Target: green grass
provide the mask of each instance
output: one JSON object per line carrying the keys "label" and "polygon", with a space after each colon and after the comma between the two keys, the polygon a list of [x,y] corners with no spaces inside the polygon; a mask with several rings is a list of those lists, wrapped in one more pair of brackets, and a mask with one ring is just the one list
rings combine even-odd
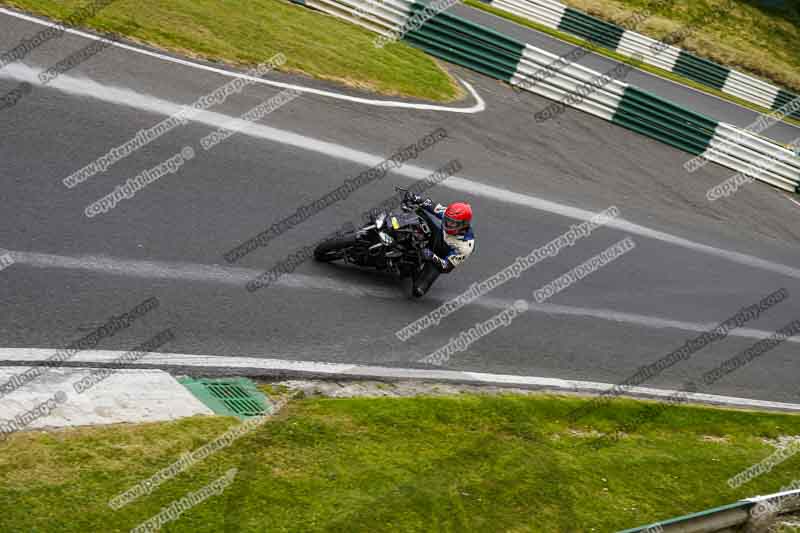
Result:
{"label": "green grass", "polygon": [[[639,69],[693,88],[750,109],[760,113],[771,113],[769,109],[671,72],[618,53],[609,49],[594,44],[574,35],[551,28],[484,3],[479,0],[464,0],[465,4],[528,27],[581,47],[591,47],[595,53],[608,57],[617,61],[631,65]],[[784,121],[800,126],[800,120],[785,116]],[[617,22],[625,20],[626,16],[618,16],[613,20]],[[665,31],[660,37],[670,33]],[[598,17],[599,13],[592,13]]]}
{"label": "green grass", "polygon": [[641,402],[618,400],[597,409],[571,427],[566,424],[565,415],[588,400],[576,398],[463,395],[459,397],[389,399],[308,399],[292,401],[277,418],[157,488],[153,493],[115,512],[107,507],[107,500],[221,434],[236,422],[230,418],[202,417],[167,423],[16,434],[0,445],[0,531],[53,532],[128,531],[177,499],[208,484],[232,467],[240,469],[237,478],[224,492],[191,509],[164,530],[169,532],[270,531],[340,531],[345,532],[420,531],[606,532],[728,503],[749,495],[772,492],[800,476],[800,457],[794,457],[738,490],[730,490],[725,482],[729,477],[768,456],[774,450],[760,439],[785,434],[800,434],[800,417],[682,406],[671,408],[615,443],[595,449],[588,445],[596,431],[609,432],[642,409]]}
{"label": "green grass", "polygon": [[[402,42],[390,44],[381,50],[372,46],[376,34],[326,15],[280,0],[118,0],[84,24],[95,30],[116,32],[137,41],[191,56],[241,66],[252,66],[265,62],[276,53],[283,52],[288,61],[280,70],[303,73],[319,78],[343,82],[349,85],[386,94],[407,96],[439,101],[451,101],[461,96],[461,91],[455,82],[429,55]],[[57,19],[64,19],[78,7],[86,4],[86,0],[0,0],[0,3]]]}

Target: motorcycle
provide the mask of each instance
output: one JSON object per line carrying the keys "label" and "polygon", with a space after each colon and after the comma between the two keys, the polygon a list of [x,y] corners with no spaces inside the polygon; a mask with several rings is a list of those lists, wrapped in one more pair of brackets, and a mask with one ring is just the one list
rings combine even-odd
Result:
{"label": "motorcycle", "polygon": [[341,261],[364,267],[371,267],[381,271],[387,271],[404,278],[410,277],[414,280],[424,265],[422,250],[428,246],[433,234],[431,224],[419,205],[412,204],[407,190],[396,186],[394,190],[406,193],[400,206],[401,211],[381,211],[371,216],[371,222],[354,232],[320,243],[314,250],[314,259],[321,262]]}

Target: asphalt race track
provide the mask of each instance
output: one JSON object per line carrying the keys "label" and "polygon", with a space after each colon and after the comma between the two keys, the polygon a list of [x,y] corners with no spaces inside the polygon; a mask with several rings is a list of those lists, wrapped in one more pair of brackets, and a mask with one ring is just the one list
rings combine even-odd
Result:
{"label": "asphalt race track", "polygon": [[[58,348],[154,295],[161,306],[99,345],[99,349],[128,350],[170,326],[177,337],[163,351],[425,368],[419,360],[474,324],[489,317],[628,235],[637,248],[453,357],[444,367],[450,369],[616,382],[781,287],[791,296],[725,340],[714,343],[647,384],[665,388],[679,387],[800,316],[800,208],[790,197],[761,184],[751,184],[728,198],[709,203],[704,193],[733,173],[712,163],[690,176],[682,167],[689,155],[573,109],[540,125],[532,117],[548,101],[453,66],[452,73],[474,86],[486,106],[482,112],[463,113],[382,107],[307,93],[206,153],[200,148],[199,139],[280,91],[267,85],[252,85],[199,119],[182,126],[71,190],[61,183],[66,176],[230,80],[226,76],[111,47],[43,87],[36,80],[37,73],[87,44],[84,38],[66,35],[0,71],[0,95],[27,79],[34,89],[14,106],[0,111],[0,173],[2,197],[0,246],[13,252],[17,262],[0,272],[0,347]],[[387,276],[308,261],[275,285],[250,294],[243,285],[300,247],[309,245],[392,194],[392,185],[406,185],[454,158],[464,170],[431,192],[441,202],[464,198],[475,207],[476,253],[457,273],[442,277],[425,300],[409,300],[406,288]],[[395,331],[567,230],[581,210],[595,212],[614,205],[631,225],[603,228],[405,343],[395,338]],[[408,164],[318,214],[230,266],[222,257],[227,251],[438,127],[449,136]],[[796,337],[714,384],[709,393],[794,403],[799,397]],[[100,216],[87,219],[83,209],[132,177],[169,159],[187,145],[195,148],[197,157]],[[0,49],[8,49],[41,27],[0,14]],[[300,77],[270,74],[271,79],[366,98],[375,96]],[[469,107],[476,102],[470,98],[453,106]]]}

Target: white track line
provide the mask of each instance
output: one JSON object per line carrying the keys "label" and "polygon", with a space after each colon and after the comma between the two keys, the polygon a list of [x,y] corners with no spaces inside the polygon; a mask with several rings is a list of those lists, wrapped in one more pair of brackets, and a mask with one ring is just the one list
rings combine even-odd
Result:
{"label": "white track line", "polygon": [[[205,124],[215,129],[223,127],[237,130],[242,134],[286,145],[363,165],[367,168],[377,165],[386,158],[382,155],[375,155],[339,144],[268,126],[209,111],[202,111],[192,116],[192,122]],[[50,88],[148,112],[171,116],[184,109],[180,104],[141,94],[125,88],[103,85],[92,80],[62,75],[49,84]],[[800,269],[741,253],[699,243],[617,218],[608,222],[607,226],[714,256],[746,266],[800,279]],[[460,192],[492,199],[500,202],[552,213],[569,218],[583,221],[590,220],[597,213],[584,209],[557,203],[530,195],[514,192],[474,180],[453,176],[438,185]],[[38,71],[26,65],[13,64],[0,71],[0,77],[10,77],[38,84]],[[407,164],[390,171],[417,180],[426,179],[433,171],[418,166]]]}
{"label": "white track line", "polygon": [[[349,95],[255,77],[240,73],[174,57],[165,54],[118,42],[113,42],[90,33],[66,27],[65,32],[91,40],[111,42],[112,46],[139,54],[188,67],[214,73],[233,78],[242,78],[266,85],[283,88],[290,88],[302,92],[351,102],[380,107],[401,108],[472,114],[484,111],[486,107],[484,101],[471,85],[463,80],[459,80],[477,102],[469,107],[453,107],[396,101],[368,99]],[[0,13],[30,22],[49,27],[55,27],[56,24],[39,18],[19,13],[0,7]]]}
{"label": "white track line", "polygon": [[[243,286],[250,280],[261,274],[261,271],[246,268],[178,262],[149,261],[113,258],[106,256],[67,256],[28,252],[10,251],[15,263],[8,267],[9,271],[22,265],[40,268],[54,268],[89,271],[103,274],[152,279],[167,279],[192,282],[202,282]],[[696,332],[711,331],[718,323],[689,322],[654,316],[623,312],[610,309],[569,306],[546,303],[542,304],[529,303],[529,312],[589,319],[597,319],[653,329],[673,329]],[[352,297],[370,297],[386,299],[403,298],[401,289],[338,281],[332,278],[298,274],[291,274],[280,277],[274,285],[285,288],[329,291]],[[768,338],[773,332],[749,328],[738,328],[729,332],[729,336],[752,339]],[[506,309],[513,301],[500,298],[482,297],[472,305],[493,309]],[[800,343],[800,337],[788,337],[787,342]],[[458,293],[441,295],[443,300],[456,297]]]}
{"label": "white track line", "polygon": [[[614,386],[608,383],[513,375],[446,370],[410,369],[335,363],[270,359],[168,353],[154,353],[127,366],[191,367],[197,369],[222,369],[241,372],[246,371],[272,375],[286,375],[314,377],[362,378],[404,380],[427,380],[538,389],[565,392],[595,394],[609,390]],[[800,411],[800,404],[768,401],[689,392],[686,396],[693,402],[738,407],[790,411]],[[23,365],[45,361],[54,353],[54,349],[28,348],[0,348],[0,361],[14,362]],[[112,363],[125,352],[98,350],[81,352],[69,361],[85,365]],[[672,397],[678,391],[641,387],[633,387],[626,392],[625,396],[659,399]]]}

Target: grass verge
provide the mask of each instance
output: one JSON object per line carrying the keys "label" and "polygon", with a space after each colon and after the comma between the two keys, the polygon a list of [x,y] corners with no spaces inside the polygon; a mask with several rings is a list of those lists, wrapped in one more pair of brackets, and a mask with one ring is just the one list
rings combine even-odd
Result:
{"label": "grass verge", "polygon": [[[715,96],[760,113],[769,114],[771,110],[740,98],[655,66],[634,59],[598,45],[592,45],[595,53],[635,67],[639,69]],[[538,31],[545,33],[559,39],[584,48],[590,46],[589,42],[579,37],[573,35],[515,15],[477,0],[464,0],[465,4]],[[800,126],[800,120],[789,117],[785,117],[782,121]],[[624,16],[617,21],[624,20]]]}
{"label": "grass verge", "polygon": [[[691,406],[672,406],[657,417],[642,419],[643,402],[620,399],[598,408],[572,426],[565,423],[566,414],[589,400],[547,396],[464,396],[358,399],[304,399],[291,401],[277,417],[118,511],[109,510],[107,500],[222,434],[237,421],[220,417],[201,417],[166,423],[15,434],[0,444],[0,530],[50,532],[127,531],[151,517],[172,502],[222,476],[230,468],[239,468],[235,480],[225,491],[192,508],[165,529],[172,532],[265,531],[459,531],[570,532],[613,531],[723,504],[754,494],[773,492],[800,476],[800,456],[789,459],[769,473],[737,489],[730,489],[725,480],[775,451],[763,438],[800,434],[800,416],[746,412]],[[593,447],[597,437],[637,418],[641,422],[619,440]]]}
{"label": "grass verge", "polygon": [[[280,70],[300,73],[390,95],[406,96],[438,101],[451,101],[461,96],[462,92],[456,83],[429,55],[402,42],[389,44],[383,49],[374,48],[373,41],[376,34],[326,15],[280,0],[117,0],[84,24],[101,32],[115,32],[136,41],[190,56],[245,67],[265,62],[273,55],[282,51],[288,60]],[[1,0],[0,3],[62,21],[79,7],[88,3],[84,0]]]}

